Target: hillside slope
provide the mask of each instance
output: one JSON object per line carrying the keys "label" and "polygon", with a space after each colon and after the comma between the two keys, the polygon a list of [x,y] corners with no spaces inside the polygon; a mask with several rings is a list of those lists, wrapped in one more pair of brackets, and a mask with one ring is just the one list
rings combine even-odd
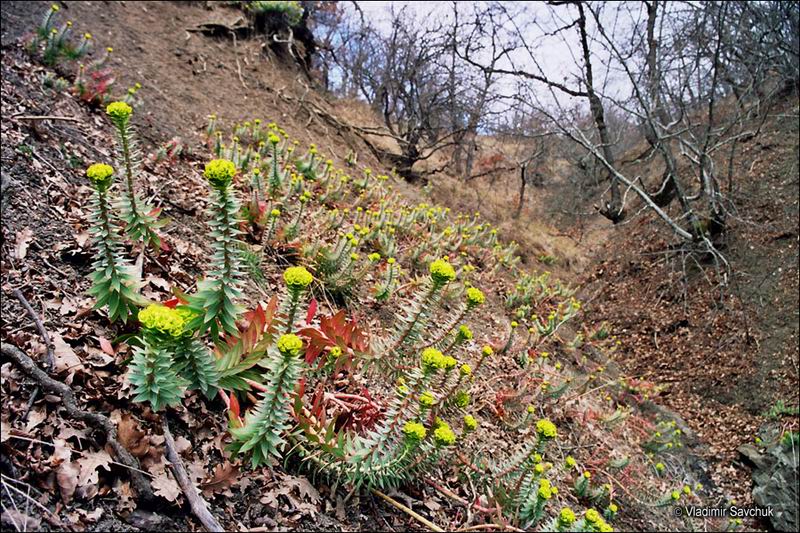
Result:
{"label": "hillside slope", "polygon": [[[595,325],[607,316],[601,304],[588,315],[570,300],[569,277],[564,285],[530,266],[543,253],[580,255],[548,226],[539,222],[539,249],[521,249],[529,264],[516,264],[502,226],[498,239],[481,218],[448,212],[447,206],[428,205],[427,193],[395,179],[376,181],[369,176],[389,175],[354,134],[308,111],[307,101],[346,121],[358,121],[358,104],[332,101],[310,89],[299,73],[262,52],[258,39],[233,41],[186,30],[210,21],[233,23],[241,14],[235,9],[176,3],[67,3],[66,15],[101,45],[113,47],[114,95],[141,82],[133,120],[150,153],[179,136],[183,152],[145,164],[140,185],[171,220],[163,231],[171,249],[144,261],[145,296],[165,302],[175,288],[190,291],[211,256],[204,218],[208,193],[200,170],[211,157],[217,130],[229,145],[245,121],[276,122],[306,158],[311,144],[354,182],[370,183],[360,189],[327,181],[307,185],[311,198],[304,212],[301,190],[288,194],[280,208],[303,228],[295,237],[279,231],[275,251],[264,270],[265,283],[248,282],[244,294],[251,307],[281,293],[281,273],[287,265],[305,263],[320,277],[317,247],[339,243],[342,234],[365,225],[361,213],[389,209],[411,218],[406,228],[399,223],[396,257],[403,271],[389,304],[377,303],[369,289],[383,278],[386,266],[365,265],[351,297],[339,300],[323,285],[317,288],[318,316],[332,315],[341,307],[371,334],[374,350],[412,302],[432,260],[447,254],[462,276],[435,310],[433,323],[449,324],[469,283],[484,290],[488,303],[468,318],[472,338],[453,354],[483,373],[469,385],[470,409],[481,430],[459,442],[462,458],[436,463],[427,475],[388,494],[447,529],[515,522],[479,489],[488,476],[487,459],[510,458],[536,435],[535,419],[549,417],[558,427],[558,441],[543,457],[553,484],[560,487],[546,513],[554,519],[560,508],[620,507],[612,523],[620,529],[682,529],[696,526],[669,511],[673,491],[692,504],[724,502],[732,496],[699,468],[693,445],[711,440],[653,402],[654,389],[619,356],[638,341],[614,315],[612,333]],[[158,413],[131,401],[124,370],[131,348],[124,343],[105,344],[136,328],[111,325],[86,296],[92,251],[87,229],[89,185],[82,172],[91,161],[112,161],[113,135],[101,108],[88,106],[68,93],[41,86],[45,69],[27,55],[19,39],[36,24],[50,4],[24,2],[3,9],[3,276],[2,341],[42,357],[46,350],[9,291],[19,288],[45,315],[44,323],[56,337],[57,375],[77,390],[83,407],[109,414],[126,432],[124,443],[158,484],[163,505],[131,511],[137,506],[124,470],[98,467],[83,474],[80,456],[99,457],[103,440],[57,412],[57,399],[47,396],[27,406],[34,385],[4,358],[3,377],[4,474],[45,493],[41,500],[63,523],[92,528],[126,527],[120,519],[140,529],[183,528],[190,518],[166,466]],[[227,527],[355,529],[419,527],[412,518],[366,492],[350,498],[291,461],[273,468],[255,468],[226,451],[228,412],[223,402],[191,394],[176,414],[181,453],[216,514]],[[376,400],[377,412],[363,411],[379,421],[395,391],[393,379],[362,371],[335,392]],[[524,331],[549,315],[570,315],[562,329],[540,338]],[[246,227],[245,241],[256,249],[266,245],[261,227]],[[456,206],[463,198],[434,189],[432,197]],[[239,179],[235,186],[242,199],[253,193],[249,180]],[[385,234],[365,240],[358,252],[365,257]],[[20,115],[75,117],[69,121],[25,120]],[[486,343],[499,354],[483,363],[479,349]],[[360,153],[358,167],[349,167],[344,159],[351,150]],[[570,277],[582,262],[576,259],[557,273]],[[594,490],[577,491],[585,470]],[[69,490],[70,473],[81,472],[79,486]],[[68,80],[74,64],[56,68]],[[211,113],[218,115],[216,127],[206,132]],[[251,141],[249,130],[241,136],[242,145]],[[255,398],[243,396],[244,408]]]}

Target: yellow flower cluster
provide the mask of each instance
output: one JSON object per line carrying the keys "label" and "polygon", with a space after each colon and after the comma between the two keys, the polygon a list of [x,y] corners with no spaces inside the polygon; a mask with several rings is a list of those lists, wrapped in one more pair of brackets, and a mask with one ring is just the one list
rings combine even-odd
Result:
{"label": "yellow flower cluster", "polygon": [[558,518],[558,530],[567,530],[576,520],[576,516],[574,512],[569,508],[565,507],[560,511]]}
{"label": "yellow flower cluster", "polygon": [[157,304],[152,304],[138,312],[138,319],[144,328],[156,332],[169,335],[173,337],[177,337],[183,334],[188,318],[186,314],[172,308]]}
{"label": "yellow flower cluster", "polygon": [[458,362],[454,357],[450,356],[444,356],[441,363],[442,367],[445,371],[449,371],[457,366]]}
{"label": "yellow flower cluster", "polygon": [[122,125],[126,124],[133,111],[130,105],[121,101],[117,101],[109,104],[106,108],[106,112],[114,123],[118,125]]}
{"label": "yellow flower cluster", "polygon": [[231,182],[236,172],[236,167],[233,162],[226,159],[215,159],[205,164],[204,174],[213,187],[221,189],[227,187]]}
{"label": "yellow flower cluster", "polygon": [[407,422],[403,428],[403,432],[408,440],[414,442],[418,442],[423,440],[426,436],[427,432],[425,428],[421,423],[415,422]]}
{"label": "yellow flower cluster", "polygon": [[427,392],[422,393],[419,398],[419,402],[422,407],[432,407],[435,402],[435,398],[431,392],[425,391]]}
{"label": "yellow flower cluster", "polygon": [[449,262],[443,259],[434,260],[430,265],[429,270],[432,280],[438,285],[443,285],[455,279],[456,275],[454,268]]}
{"label": "yellow flower cluster", "polygon": [[465,377],[471,375],[472,373],[472,369],[470,365],[465,363],[460,368],[460,374]]}
{"label": "yellow flower cluster", "polygon": [[536,424],[536,428],[537,434],[540,438],[549,440],[557,438],[557,428],[552,422],[547,419],[540,419]]}
{"label": "yellow flower cluster", "polygon": [[303,346],[302,340],[297,336],[293,334],[284,334],[277,340],[277,348],[284,356],[297,356],[301,353]]}
{"label": "yellow flower cluster", "polygon": [[464,426],[466,431],[473,431],[477,428],[478,424],[476,419],[472,415],[466,414],[468,415],[464,415],[463,420]]}
{"label": "yellow flower cluster", "polygon": [[446,369],[450,363],[448,357],[444,356],[441,351],[431,347],[423,350],[421,357],[422,366],[424,371],[430,371],[440,369]]}
{"label": "yellow flower cluster", "polygon": [[553,493],[550,481],[544,478],[540,479],[538,492],[537,494],[540,499],[547,500],[551,499]]}
{"label": "yellow flower cluster", "polygon": [[297,267],[289,267],[284,272],[283,278],[288,289],[292,291],[301,291],[306,289],[313,281],[313,276],[305,267],[299,266]]}
{"label": "yellow flower cluster", "polygon": [[444,422],[439,422],[438,427],[434,430],[433,437],[436,444],[440,446],[450,446],[454,444],[456,440],[456,436],[448,424]]}
{"label": "yellow flower cluster", "polygon": [[586,523],[591,526],[591,530],[595,531],[604,532],[613,532],[613,528],[603,519],[599,512],[594,509],[588,509],[584,516]]}
{"label": "yellow flower cluster", "polygon": [[470,328],[466,325],[461,325],[459,328],[458,336],[465,340],[470,340],[473,338],[473,334]]}
{"label": "yellow flower cluster", "polygon": [[466,290],[467,303],[468,307],[475,307],[484,303],[485,301],[485,296],[482,291],[474,287],[471,287]]}
{"label": "yellow flower cluster", "polygon": [[114,169],[109,165],[101,163],[95,163],[88,167],[86,171],[87,176],[99,189],[104,190],[108,188],[113,180]]}

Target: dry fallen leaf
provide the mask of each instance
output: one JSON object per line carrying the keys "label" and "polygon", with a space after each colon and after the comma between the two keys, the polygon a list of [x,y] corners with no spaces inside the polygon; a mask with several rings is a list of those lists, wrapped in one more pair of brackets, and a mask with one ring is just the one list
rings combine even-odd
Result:
{"label": "dry fallen leaf", "polygon": [[165,471],[165,472],[155,476],[151,483],[155,491],[155,494],[163,497],[173,503],[181,493],[181,490],[176,481]]}
{"label": "dry fallen leaf", "polygon": [[80,467],[76,464],[72,462],[64,462],[56,469],[56,476],[60,491],[62,500],[67,505],[72,499],[78,485],[80,471]]}
{"label": "dry fallen leaf", "polygon": [[138,424],[129,413],[123,413],[118,425],[118,439],[123,446],[133,455],[138,458],[144,457],[149,452],[150,442],[145,433],[139,429]]}
{"label": "dry fallen leaf", "polygon": [[43,422],[47,417],[46,408],[42,408],[40,409],[32,409],[29,413],[27,423],[25,427],[26,432],[30,432],[37,426]]}
{"label": "dry fallen leaf", "polygon": [[74,373],[80,370],[85,370],[80,359],[69,344],[64,341],[63,337],[58,333],[51,333],[54,350],[55,370],[60,373],[67,371],[70,373]]}
{"label": "dry fallen leaf", "polygon": [[316,504],[320,501],[320,496],[318,492],[308,480],[307,478],[300,476],[296,477],[287,475],[282,479],[288,486],[296,488],[300,497],[304,499],[307,499]]}
{"label": "dry fallen leaf", "polygon": [[111,342],[107,339],[99,335],[98,338],[102,351],[111,356],[115,356],[115,351]]}
{"label": "dry fallen leaf", "polygon": [[22,259],[26,258],[27,250],[34,235],[32,230],[28,226],[17,233],[15,244],[15,254],[18,259]]}
{"label": "dry fallen leaf", "polygon": [[80,474],[78,486],[83,486],[91,484],[96,484],[99,482],[97,469],[101,467],[109,471],[112,459],[108,453],[103,450],[99,451],[85,454],[77,462],[80,467]]}
{"label": "dry fallen leaf", "polygon": [[236,480],[239,474],[239,468],[231,463],[226,461],[226,463],[215,466],[214,474],[210,480],[200,484],[204,496],[209,497],[218,492],[224,491],[232,485]]}

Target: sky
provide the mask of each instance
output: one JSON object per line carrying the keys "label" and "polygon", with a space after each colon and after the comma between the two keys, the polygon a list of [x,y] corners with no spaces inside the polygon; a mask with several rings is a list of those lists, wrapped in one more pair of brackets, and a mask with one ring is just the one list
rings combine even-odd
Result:
{"label": "sky", "polygon": [[[546,34],[573,21],[577,11],[567,6],[552,8],[542,2],[518,2],[502,2],[515,16],[505,24],[509,32],[519,29],[534,52],[534,58],[525,50],[516,50],[511,55],[516,68],[538,73],[539,68],[548,78],[577,89],[577,77],[581,75],[582,61],[577,31],[574,27],[556,36],[547,36]],[[368,19],[380,29],[389,30],[389,13],[392,8],[399,9],[405,6],[416,14],[422,24],[437,24],[451,19],[452,1],[359,1],[358,4]],[[594,56],[593,63],[596,90],[617,97],[630,94],[630,85],[625,74],[619,69],[605,69],[601,63],[609,58],[609,52],[595,42],[590,44]],[[621,4],[625,9],[605,9],[601,17],[607,29],[613,36],[626,34],[634,22],[644,16],[640,1]],[[567,108],[586,105],[581,99],[576,99],[561,93],[552,94],[545,86],[535,82],[526,83],[530,90],[528,97],[538,100],[540,104],[552,106],[557,103]],[[499,85],[505,94],[517,93],[517,79],[509,77],[500,81]],[[459,2],[459,10],[467,15],[477,2]],[[590,18],[588,26],[591,34],[597,32]],[[354,10],[349,2],[347,9]]]}

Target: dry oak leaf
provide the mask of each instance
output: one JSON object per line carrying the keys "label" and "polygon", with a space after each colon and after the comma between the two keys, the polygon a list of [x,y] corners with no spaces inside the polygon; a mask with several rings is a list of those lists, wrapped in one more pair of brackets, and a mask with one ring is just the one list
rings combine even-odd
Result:
{"label": "dry oak leaf", "polygon": [[77,488],[80,472],[80,468],[76,463],[70,462],[62,462],[56,470],[56,477],[61,495],[62,500],[66,505],[71,501]]}
{"label": "dry oak leaf", "polygon": [[181,493],[181,489],[174,479],[165,471],[155,476],[151,483],[156,495],[161,496],[173,503]]}
{"label": "dry oak leaf", "polygon": [[239,467],[229,462],[225,462],[224,464],[220,464],[215,467],[214,474],[211,479],[200,484],[204,497],[210,497],[215,493],[223,491],[229,488],[236,481],[239,474]]}
{"label": "dry oak leaf", "polygon": [[305,477],[299,476],[297,477],[288,475],[283,478],[283,481],[289,486],[297,489],[298,495],[305,500],[308,500],[315,504],[320,501],[320,494],[312,484]]}
{"label": "dry oak leaf", "polygon": [[144,432],[140,430],[137,422],[129,413],[122,413],[118,426],[118,439],[123,446],[133,455],[138,458],[143,457],[148,454],[150,447],[150,441]]}
{"label": "dry oak leaf", "polygon": [[55,370],[59,373],[67,371],[71,374],[79,370],[83,371],[84,369],[81,359],[77,355],[72,348],[63,338],[59,333],[51,333],[54,351]]}
{"label": "dry oak leaf", "polygon": [[80,477],[78,483],[80,487],[91,484],[97,484],[99,480],[97,469],[101,467],[109,471],[112,459],[106,451],[101,450],[97,452],[87,453],[80,459],[77,462],[80,467]]}

